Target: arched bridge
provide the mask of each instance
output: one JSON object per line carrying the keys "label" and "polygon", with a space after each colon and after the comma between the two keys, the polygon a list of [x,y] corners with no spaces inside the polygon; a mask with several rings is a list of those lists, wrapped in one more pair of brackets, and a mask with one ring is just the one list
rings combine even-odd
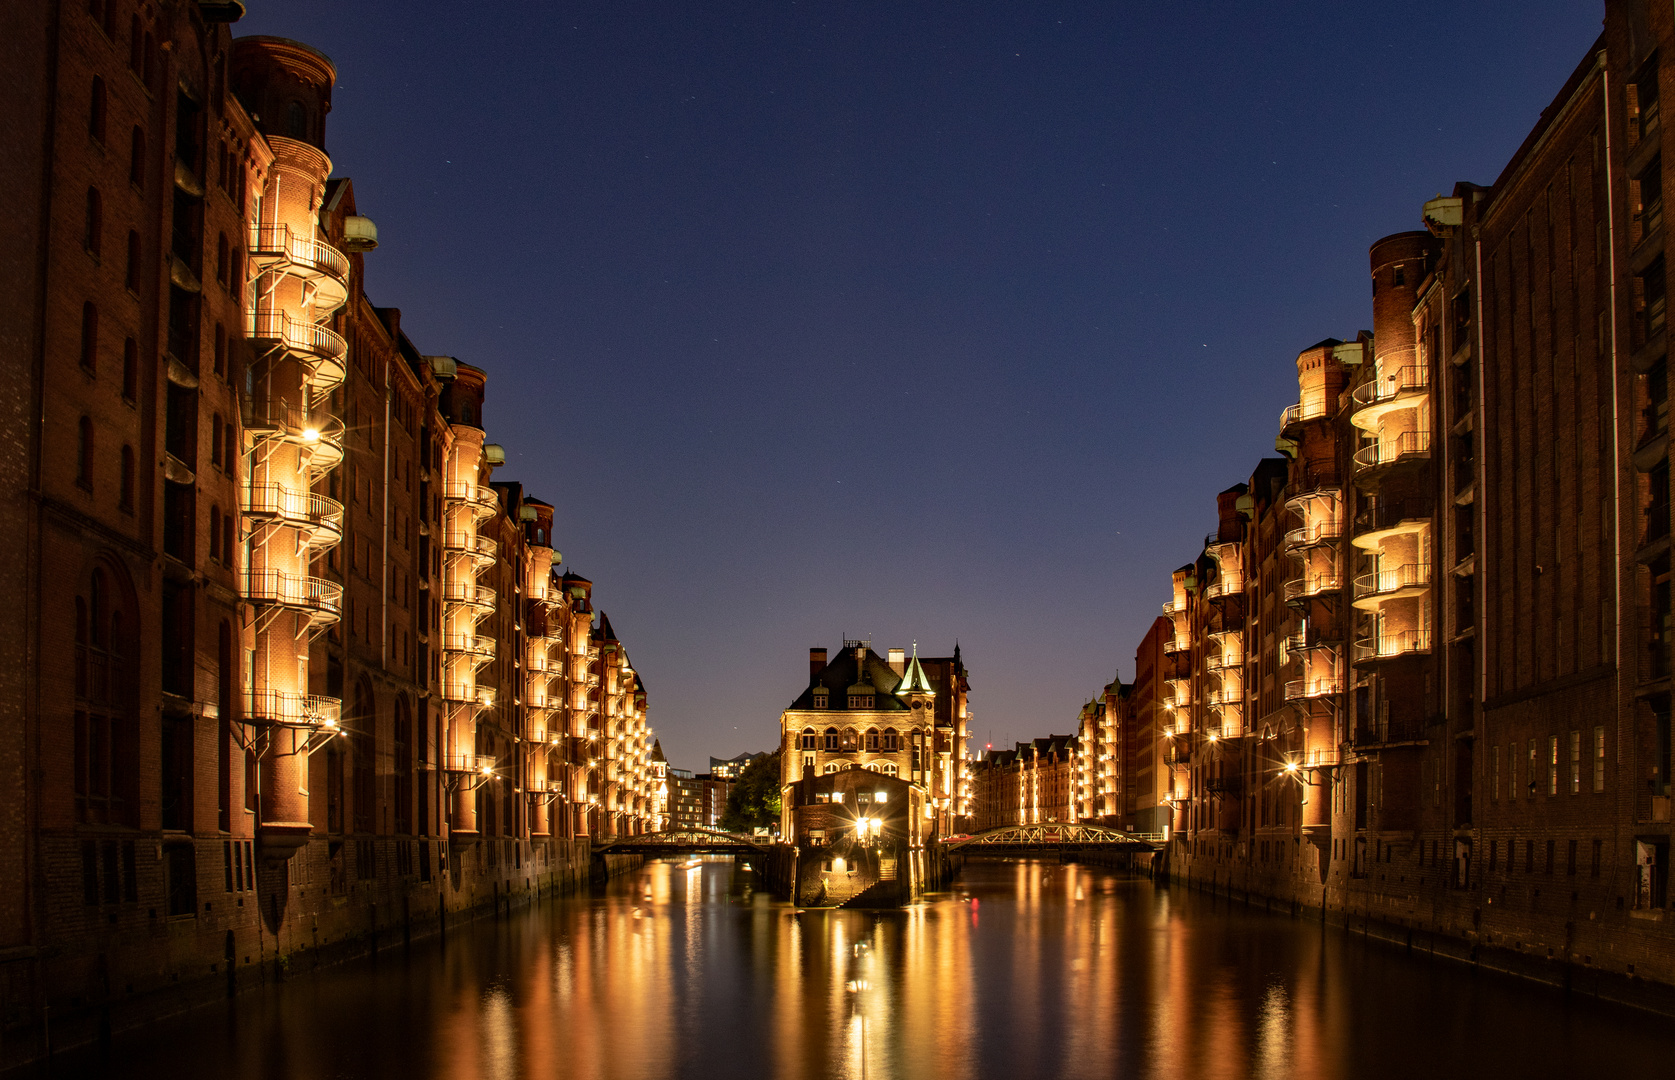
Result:
{"label": "arched bridge", "polygon": [[1003,853],[1016,850],[1069,849],[1121,850],[1152,852],[1160,849],[1164,839],[1163,834],[1126,832],[1090,823],[1041,823],[1025,825],[1005,826],[968,836],[943,840],[945,851],[954,851]]}
{"label": "arched bridge", "polygon": [[771,842],[763,838],[698,827],[689,827],[661,832],[620,837],[594,848],[594,854],[639,854],[651,856],[690,853],[732,853],[749,852],[766,853],[770,850]]}

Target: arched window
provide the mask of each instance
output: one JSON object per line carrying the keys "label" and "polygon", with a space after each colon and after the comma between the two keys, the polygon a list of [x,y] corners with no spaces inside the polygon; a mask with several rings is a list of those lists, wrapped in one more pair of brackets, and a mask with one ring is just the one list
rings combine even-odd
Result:
{"label": "arched window", "polygon": [[879,751],[880,747],[880,734],[876,728],[868,730],[866,734],[866,750],[873,752]]}
{"label": "arched window", "polygon": [[125,287],[132,292],[138,293],[141,258],[141,243],[139,234],[135,229],[128,232],[127,257],[125,272]]}
{"label": "arched window", "polygon": [[886,775],[893,776],[897,776],[899,772],[897,764],[886,762],[880,766],[880,770]]}
{"label": "arched window", "polygon": [[91,301],[86,301],[83,306],[82,313],[80,351],[80,364],[89,373],[95,373],[97,369],[98,313],[96,305]]}
{"label": "arched window", "polygon": [[209,519],[209,556],[211,560],[220,561],[221,557],[221,515],[217,505],[211,504]]}
{"label": "arched window", "polygon": [[840,737],[837,729],[835,727],[826,729],[825,733],[825,748],[827,751],[834,752],[838,751],[840,746]]}
{"label": "arched window", "polygon": [[89,124],[89,133],[91,137],[102,144],[106,134],[106,89],[104,80],[96,75],[93,79],[90,97]]}
{"label": "arched window", "polygon": [[816,733],[813,728],[804,728],[801,737],[801,743],[800,748],[806,750],[813,750],[818,749],[818,741]]}
{"label": "arched window", "polygon": [[136,125],[131,131],[130,156],[130,169],[129,178],[132,185],[143,188],[144,180],[146,149],[146,138],[143,129]]}
{"label": "arched window", "polygon": [[93,435],[93,423],[89,417],[84,416],[79,419],[78,429],[77,484],[91,491],[94,446]]}
{"label": "arched window", "polygon": [[130,445],[124,445],[121,450],[120,462],[119,509],[132,514],[134,507],[135,459],[134,451]]}
{"label": "arched window", "polygon": [[124,341],[122,384],[122,395],[125,400],[131,403],[137,399],[138,371],[138,347],[134,338],[130,337]]}
{"label": "arched window", "polygon": [[858,749],[858,741],[857,734],[852,728],[843,730],[842,743],[843,750],[847,752],[852,752]]}
{"label": "arched window", "polygon": [[302,104],[297,101],[292,101],[287,106],[287,135],[291,138],[305,141],[308,136],[306,113]]}
{"label": "arched window", "polygon": [[838,772],[842,767],[842,763],[838,762],[827,762],[823,768],[823,772],[829,774]]}
{"label": "arched window", "polygon": [[898,752],[900,748],[900,739],[899,734],[895,729],[891,728],[884,731],[883,736],[883,751],[891,753]]}
{"label": "arched window", "polygon": [[138,800],[134,785],[139,771],[126,767],[136,751],[132,698],[124,660],[131,647],[122,609],[122,592],[113,589],[107,571],[96,567],[90,576],[84,593],[75,599],[75,677],[74,788],[77,819],[87,823],[137,824]]}
{"label": "arched window", "polygon": [[102,196],[96,187],[90,187],[87,192],[86,201],[84,240],[84,247],[90,253],[96,255],[100,254],[102,243]]}

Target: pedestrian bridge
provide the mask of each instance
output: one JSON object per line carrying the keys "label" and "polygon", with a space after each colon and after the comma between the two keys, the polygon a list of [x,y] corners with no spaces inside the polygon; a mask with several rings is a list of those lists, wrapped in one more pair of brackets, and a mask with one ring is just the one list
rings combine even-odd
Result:
{"label": "pedestrian bridge", "polygon": [[593,854],[639,854],[651,856],[691,853],[715,853],[734,854],[744,852],[768,853],[772,844],[770,839],[698,827],[689,827],[661,832],[619,837],[594,847]]}
{"label": "pedestrian bridge", "polygon": [[973,854],[987,852],[1001,853],[1024,850],[1061,849],[1151,852],[1162,849],[1165,834],[1128,832],[1090,823],[1039,823],[1026,825],[1005,826],[976,834],[942,841],[945,850],[951,853],[957,851]]}

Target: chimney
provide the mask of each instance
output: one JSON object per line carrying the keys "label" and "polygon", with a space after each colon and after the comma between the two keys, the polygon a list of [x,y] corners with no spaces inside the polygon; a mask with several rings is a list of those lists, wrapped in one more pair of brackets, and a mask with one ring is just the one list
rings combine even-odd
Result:
{"label": "chimney", "polygon": [[823,648],[810,648],[809,653],[810,675],[812,681],[823,669],[827,663],[827,651]]}
{"label": "chimney", "polygon": [[905,650],[897,648],[888,649],[888,663],[898,676],[904,675],[906,664]]}

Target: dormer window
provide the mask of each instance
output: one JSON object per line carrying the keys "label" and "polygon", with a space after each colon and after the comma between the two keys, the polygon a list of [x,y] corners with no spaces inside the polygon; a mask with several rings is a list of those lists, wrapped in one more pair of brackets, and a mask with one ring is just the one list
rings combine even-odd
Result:
{"label": "dormer window", "polygon": [[848,697],[848,709],[871,709],[875,707],[875,696],[871,694],[857,694],[851,693]]}
{"label": "dormer window", "polygon": [[827,687],[822,686],[815,688],[813,695],[813,707],[817,709],[825,709],[829,707],[829,699]]}

